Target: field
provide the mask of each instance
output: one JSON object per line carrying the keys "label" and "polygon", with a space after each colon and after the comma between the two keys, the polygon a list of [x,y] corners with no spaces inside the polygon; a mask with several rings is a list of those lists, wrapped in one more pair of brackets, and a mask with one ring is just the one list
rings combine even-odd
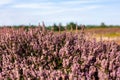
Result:
{"label": "field", "polygon": [[36,28],[30,28],[26,29],[22,28],[1,28],[0,31],[0,80],[120,80],[120,28],[92,28],[83,30],[75,31],[69,31],[57,32],[49,31],[45,30],[45,28],[41,30],[42,29],[38,27]]}
{"label": "field", "polygon": [[[85,32],[85,34],[91,38],[88,39],[93,39],[94,38],[98,41],[100,41],[102,39],[104,41],[113,41],[119,44],[120,44],[120,28],[116,28],[112,27],[113,28],[110,27],[108,28],[86,28],[84,32]],[[76,31],[75,29],[74,31],[71,32],[75,33]],[[77,31],[80,32],[82,30]],[[68,32],[70,32],[69,30]],[[64,31],[63,30],[63,32],[64,32]]]}
{"label": "field", "polygon": [[114,41],[118,43],[119,45],[120,43],[120,28],[92,28],[90,29],[86,29],[85,32],[93,35],[93,38],[94,36],[97,40],[101,40],[99,39],[102,38],[102,40],[109,41]]}

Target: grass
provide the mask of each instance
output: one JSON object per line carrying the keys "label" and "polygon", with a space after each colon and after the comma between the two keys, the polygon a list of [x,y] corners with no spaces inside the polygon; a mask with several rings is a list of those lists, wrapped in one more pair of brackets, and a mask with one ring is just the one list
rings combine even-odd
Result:
{"label": "grass", "polygon": [[110,37],[112,38],[116,37],[120,37],[120,33],[108,33],[103,35],[106,37]]}
{"label": "grass", "polygon": [[[114,27],[110,27],[108,28],[86,28],[85,31],[86,34],[91,34],[91,38],[93,35],[94,38],[98,38],[99,39],[102,35],[103,40],[107,40],[108,41],[113,40],[119,44],[120,44],[120,28],[116,27],[118,28]],[[67,32],[70,32],[75,33],[76,31],[77,30],[70,31],[72,30],[67,30]],[[79,33],[81,30],[78,30]],[[64,32],[66,31],[62,31],[60,32]],[[58,33],[57,31],[56,33]]]}

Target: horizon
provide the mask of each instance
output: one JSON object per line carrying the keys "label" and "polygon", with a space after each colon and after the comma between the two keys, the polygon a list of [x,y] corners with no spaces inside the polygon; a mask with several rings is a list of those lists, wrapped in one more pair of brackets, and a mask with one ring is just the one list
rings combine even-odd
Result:
{"label": "horizon", "polygon": [[44,21],[46,25],[47,26],[52,25],[55,23],[57,24],[62,23],[62,25],[65,25],[69,23],[69,22],[73,22],[78,24],[93,25],[100,25],[102,21],[103,22],[107,25],[120,25],[120,11],[119,9],[120,5],[120,1],[118,0],[60,0],[62,1],[56,0],[50,0],[52,1],[46,0],[28,0],[24,1],[16,0],[5,0],[0,2],[0,13],[1,11],[0,18],[0,26],[7,25],[27,25],[31,24],[34,25],[38,25],[38,23]]}
{"label": "horizon", "polygon": [[[0,24],[0,27],[11,27],[9,26],[13,27],[17,26],[15,27],[19,26],[17,27],[22,26],[36,26],[36,27],[40,25],[41,26],[44,24],[40,23],[42,24],[38,23],[39,24],[25,24],[13,25],[3,25],[1,26]],[[61,24],[61,26],[64,26],[64,27],[68,25],[69,24],[72,22],[68,22],[69,23],[64,24],[64,25],[62,23],[58,23],[58,24],[54,23],[50,25],[46,25],[44,22],[45,27],[46,27],[55,26],[53,25],[60,26],[58,25]],[[77,24],[79,26],[84,25],[89,27],[90,26],[94,26],[95,27],[103,25],[101,24],[103,23],[97,24],[85,24],[87,25],[83,24],[78,24],[73,22],[72,23]],[[109,26],[113,27],[111,26],[116,27],[118,27],[116,26],[120,27],[120,25],[111,25],[113,24],[108,25],[104,23],[104,24],[106,27]]]}

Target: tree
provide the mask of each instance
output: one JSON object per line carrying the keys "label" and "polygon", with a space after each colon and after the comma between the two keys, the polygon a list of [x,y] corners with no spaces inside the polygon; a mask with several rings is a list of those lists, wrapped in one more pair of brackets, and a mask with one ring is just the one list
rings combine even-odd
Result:
{"label": "tree", "polygon": [[68,28],[66,29],[70,30],[72,28],[74,31],[76,28],[76,24],[72,22],[71,22],[65,26]]}
{"label": "tree", "polygon": [[54,31],[59,31],[59,28],[55,23],[52,27]]}
{"label": "tree", "polygon": [[65,30],[66,29],[62,26],[62,22],[61,24],[60,22],[58,27],[60,30],[61,31]]}
{"label": "tree", "polygon": [[100,26],[102,27],[106,27],[105,23],[103,21]]}

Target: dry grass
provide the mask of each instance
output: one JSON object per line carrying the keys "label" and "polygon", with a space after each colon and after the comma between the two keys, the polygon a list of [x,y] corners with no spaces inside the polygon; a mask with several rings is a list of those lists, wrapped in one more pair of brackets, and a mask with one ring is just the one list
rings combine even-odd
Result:
{"label": "dry grass", "polygon": [[[114,41],[118,43],[119,45],[120,43],[120,28],[88,28],[90,29],[85,29],[85,34],[91,35],[93,35],[88,37],[95,38],[98,40],[100,40],[102,36],[102,40],[107,41]],[[74,31],[71,32],[73,33],[77,32],[76,31],[75,29]],[[66,32],[70,32],[72,31],[68,31]],[[81,30],[78,31],[79,33]],[[63,32],[65,32],[64,30]]]}
{"label": "dry grass", "polygon": [[97,40],[101,40],[100,39],[102,36],[102,40],[107,41],[114,41],[118,43],[119,45],[120,43],[120,28],[93,28],[91,29],[86,29],[85,31],[86,33],[90,33],[90,34],[94,35],[94,36]]}

